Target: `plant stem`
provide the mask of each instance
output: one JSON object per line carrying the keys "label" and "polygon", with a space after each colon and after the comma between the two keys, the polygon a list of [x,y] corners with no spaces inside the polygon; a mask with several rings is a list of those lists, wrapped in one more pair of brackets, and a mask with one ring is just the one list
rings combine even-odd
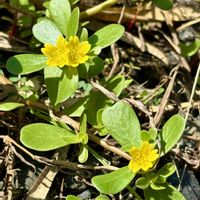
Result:
{"label": "plant stem", "polygon": [[132,195],[138,200],[143,200],[137,193],[129,184],[127,187],[127,188]]}
{"label": "plant stem", "polygon": [[[129,161],[131,160],[131,156],[130,155],[126,153],[114,146],[108,144],[102,139],[101,139],[94,135],[90,133],[88,133],[90,140],[91,140],[96,143],[100,145],[104,148],[110,151],[119,155]],[[54,120],[60,121],[69,125],[75,129],[75,130],[80,131],[80,123],[78,122],[66,115],[62,115],[61,113],[56,113],[56,115],[54,115],[55,119]],[[35,102],[30,100],[22,100],[21,103],[23,103],[29,107],[31,107],[42,110],[48,112],[49,112],[49,107],[39,102]]]}
{"label": "plant stem", "polygon": [[96,14],[107,8],[112,6],[113,5],[117,3],[117,0],[108,0],[92,8],[90,8],[82,12],[81,11],[80,18],[81,19],[87,18]]}

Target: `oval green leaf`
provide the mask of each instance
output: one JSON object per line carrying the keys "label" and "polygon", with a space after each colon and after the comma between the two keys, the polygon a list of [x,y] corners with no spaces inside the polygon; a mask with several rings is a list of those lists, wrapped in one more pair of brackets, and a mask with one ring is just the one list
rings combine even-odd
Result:
{"label": "oval green leaf", "polygon": [[20,75],[29,74],[40,70],[47,66],[46,63],[47,59],[46,56],[39,54],[20,54],[22,55],[17,55],[12,57],[7,60],[6,67],[9,72],[16,75]]}
{"label": "oval green leaf", "polygon": [[87,145],[81,144],[80,151],[79,152],[78,161],[81,163],[85,163],[87,161],[88,157],[88,150],[86,146]]}
{"label": "oval green leaf", "polygon": [[174,115],[165,123],[165,124],[162,129],[160,134],[161,150],[161,156],[163,156],[165,154],[178,142],[182,135],[185,127],[184,118],[178,114]]}
{"label": "oval green leaf", "polygon": [[104,62],[100,57],[94,56],[95,57],[90,57],[90,59],[87,63],[81,64],[78,68],[78,72],[80,77],[87,79],[99,74],[103,70],[104,66]]}
{"label": "oval green leaf", "polygon": [[146,189],[150,184],[150,180],[146,177],[141,177],[137,179],[135,183],[136,187],[137,187],[141,189]]}
{"label": "oval green leaf", "polygon": [[91,43],[93,47],[94,46],[101,46],[99,47],[104,48],[111,45],[113,43],[120,39],[124,32],[124,27],[122,25],[116,24],[111,24],[109,25],[108,25],[94,33],[90,38],[89,36],[89,43]]}
{"label": "oval green leaf", "polygon": [[62,35],[62,34],[59,29],[53,21],[46,19],[44,19],[33,26],[33,34],[40,42],[45,43],[49,43],[55,45],[57,40],[58,36]]}
{"label": "oval green leaf", "polygon": [[105,194],[115,194],[121,191],[131,182],[135,175],[128,167],[129,166],[126,166],[110,173],[103,175],[99,175],[92,178],[92,183],[96,188],[99,191]]}
{"label": "oval green leaf", "polygon": [[154,190],[150,187],[148,187],[148,188],[144,190],[145,200],[160,200],[164,198],[164,200],[186,200],[182,194],[175,188],[172,186],[168,184],[165,184],[165,189],[161,190]]}
{"label": "oval green leaf", "polygon": [[163,10],[169,10],[173,8],[173,1],[171,0],[152,0],[155,5],[159,8]]}
{"label": "oval green leaf", "polygon": [[72,12],[70,17],[69,20],[67,28],[67,38],[69,38],[71,36],[75,36],[77,34],[79,22],[79,9],[77,6]]}
{"label": "oval green leaf", "polygon": [[166,178],[172,175],[176,170],[176,166],[172,163],[168,163],[162,167],[156,174],[161,176],[165,178]]}
{"label": "oval green leaf", "polygon": [[32,124],[24,126],[21,130],[20,135],[20,141],[28,148],[40,151],[47,151],[55,149],[71,144],[79,143],[78,137],[77,136],[74,132],[58,127],[49,124],[39,123],[34,123],[36,124]]}
{"label": "oval green leaf", "polygon": [[86,28],[82,28],[79,33],[80,42],[81,41],[87,41],[88,39],[88,32]]}
{"label": "oval green leaf", "polygon": [[57,26],[66,37],[67,34],[67,27],[71,12],[71,8],[70,4],[68,0],[51,0],[50,2],[50,6],[49,8],[50,14],[53,20]]}
{"label": "oval green leaf", "polygon": [[197,40],[188,45],[183,43],[180,43],[179,45],[181,49],[181,52],[182,56],[192,56],[199,50],[200,46],[200,40]]}
{"label": "oval green leaf", "polygon": [[6,102],[4,103],[0,103],[0,111],[10,111],[20,107],[23,107],[25,105],[21,103],[11,102]]}
{"label": "oval green leaf", "polygon": [[100,195],[99,196],[94,199],[96,200],[109,200],[111,199],[107,196],[102,194]]}
{"label": "oval green leaf", "polygon": [[122,75],[118,75],[114,76],[107,80],[105,84],[105,87],[109,90],[113,92],[118,96],[120,95],[123,90],[124,89],[133,81],[131,80],[125,80],[125,77]]}
{"label": "oval green leaf", "polygon": [[68,195],[66,198],[66,200],[81,200],[81,199],[73,195]]}
{"label": "oval green leaf", "polygon": [[166,188],[165,184],[166,185],[165,183],[160,183],[156,181],[152,181],[151,183],[150,181],[150,186],[153,190],[157,190],[156,191],[165,189]]}
{"label": "oval green leaf", "polygon": [[48,67],[44,69],[44,73],[45,81],[47,88],[48,95],[52,104],[55,105],[59,104],[68,99],[71,95],[75,93],[75,92],[78,87],[78,76],[77,69],[75,68],[69,67],[65,67],[62,69],[61,69],[57,67]]}
{"label": "oval green leaf", "polygon": [[131,149],[131,147],[136,146],[134,147],[139,147],[141,142],[140,132],[141,132],[140,128],[140,124],[136,115],[134,111],[131,106],[127,103],[123,102],[119,101],[121,102],[118,102],[114,105],[105,109],[102,114],[102,120],[103,124],[105,127],[116,141],[118,141],[120,145],[122,145],[123,150],[127,151]]}

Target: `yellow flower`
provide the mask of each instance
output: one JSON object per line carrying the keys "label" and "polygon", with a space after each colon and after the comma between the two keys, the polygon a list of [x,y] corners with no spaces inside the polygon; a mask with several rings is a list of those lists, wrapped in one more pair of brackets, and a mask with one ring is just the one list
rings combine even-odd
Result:
{"label": "yellow flower", "polygon": [[68,51],[69,51],[68,56],[68,66],[77,67],[79,64],[84,63],[88,60],[89,56],[87,55],[86,55],[89,51],[91,47],[91,45],[87,42],[89,41],[80,42],[78,37],[76,36],[72,36],[69,38]]}
{"label": "yellow flower", "polygon": [[56,46],[52,45],[53,44],[46,43],[42,49],[41,50],[44,55],[48,57],[48,59],[46,63],[49,66],[55,66],[62,67],[68,63],[68,41],[67,41],[61,36],[59,36],[56,42]]}
{"label": "yellow flower", "polygon": [[62,67],[65,65],[75,67],[77,67],[79,64],[84,63],[88,60],[89,56],[87,55],[86,55],[89,51],[91,47],[91,46],[88,41],[80,42],[78,37],[76,36],[71,36],[68,41],[64,38],[61,36],[59,36],[56,42],[56,46],[53,45],[48,43],[43,46],[45,47],[41,49],[42,53],[46,56],[48,57],[47,64],[49,66],[55,66]]}
{"label": "yellow flower", "polygon": [[129,152],[132,158],[128,166],[134,173],[136,173],[141,169],[144,171],[148,171],[149,169],[153,167],[153,165],[159,156],[158,151],[158,150],[153,148],[153,144],[148,143],[150,142],[144,141],[141,146],[142,147],[136,148],[138,147],[132,147],[130,151]]}

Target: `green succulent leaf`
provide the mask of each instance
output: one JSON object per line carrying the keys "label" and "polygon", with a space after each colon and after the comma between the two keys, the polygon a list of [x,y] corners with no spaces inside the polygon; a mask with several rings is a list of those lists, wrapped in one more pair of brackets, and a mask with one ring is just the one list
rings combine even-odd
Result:
{"label": "green succulent leaf", "polygon": [[180,43],[179,45],[181,49],[181,52],[182,56],[192,56],[199,50],[200,46],[200,40],[197,40],[191,43],[192,44],[187,45],[183,43]]}
{"label": "green succulent leaf", "polygon": [[103,70],[104,66],[104,61],[100,58],[96,56],[92,57],[90,57],[90,59],[87,63],[81,64],[78,68],[79,76],[86,79],[89,78],[93,77],[93,76],[97,75]]}
{"label": "green succulent leaf", "polygon": [[68,67],[61,69],[57,67],[46,67],[44,71],[45,82],[47,86],[47,92],[52,104],[55,105],[61,103],[66,100],[72,95],[73,95],[78,87],[78,75],[77,70],[76,68]]}
{"label": "green succulent leaf", "polygon": [[94,46],[101,46],[99,47],[104,48],[111,45],[113,43],[120,39],[124,32],[124,27],[122,25],[116,24],[111,24],[104,27],[96,32],[90,37],[89,38],[89,43],[91,43],[93,47]]}
{"label": "green succulent leaf", "polygon": [[71,13],[71,8],[70,4],[68,0],[51,0],[49,8],[50,14],[53,20],[57,26],[66,37],[67,34],[68,27],[68,23]]}
{"label": "green succulent leaf", "polygon": [[124,89],[133,81],[131,80],[126,80],[124,76],[122,75],[117,75],[115,76],[110,78],[106,81],[105,86],[107,89],[113,91],[118,97]]}
{"label": "green succulent leaf", "polygon": [[185,127],[184,118],[178,114],[174,115],[165,123],[165,124],[162,129],[160,134],[161,148],[161,156],[163,156],[165,154],[178,142],[182,135]]}
{"label": "green succulent leaf", "polygon": [[66,198],[66,200],[81,200],[81,199],[73,195],[68,195]]}
{"label": "green succulent leaf", "polygon": [[140,188],[141,189],[147,189],[145,188],[149,187],[150,183],[150,180],[146,177],[141,177],[137,179],[135,183],[136,187]]}
{"label": "green succulent leaf", "polygon": [[109,133],[107,129],[103,126],[102,119],[102,114],[104,110],[105,109],[100,109],[99,111],[98,109],[97,116],[97,121],[98,125],[94,128],[98,129],[99,134],[100,136],[104,136],[108,134]]}
{"label": "green succulent leaf", "polygon": [[150,187],[154,190],[159,191],[157,190],[162,190],[166,188],[164,183],[160,183],[155,181],[156,182],[152,181],[150,183]]}
{"label": "green succulent leaf", "polygon": [[58,127],[49,124],[39,123],[33,123],[35,124],[30,124],[23,127],[20,132],[20,141],[27,147],[35,150],[42,151],[47,151],[55,149],[71,144],[79,143],[79,140],[77,136],[74,132]]}
{"label": "green succulent leaf", "polygon": [[173,8],[173,1],[171,0],[152,0],[155,5],[159,8],[163,10],[169,10]]}
{"label": "green succulent leaf", "polygon": [[0,103],[0,111],[10,111],[20,107],[24,107],[24,104],[15,102],[7,102],[3,103]]}
{"label": "green succulent leaf", "polygon": [[127,151],[131,149],[131,147],[136,146],[134,147],[139,147],[141,142],[140,133],[140,124],[136,115],[134,111],[131,106],[127,103],[121,101],[119,102],[118,102],[114,105],[105,109],[102,115],[102,120],[103,124],[105,127],[116,141],[118,141],[120,145],[122,145],[123,150]]}
{"label": "green succulent leaf", "polygon": [[88,39],[88,32],[86,28],[82,28],[80,31],[79,36],[80,34],[79,39],[80,37],[80,41],[87,41]]}
{"label": "green succulent leaf", "polygon": [[143,130],[141,132],[141,139],[144,141],[148,141],[152,143],[156,141],[155,140],[157,136],[157,130],[153,128],[150,128],[149,131]]}
{"label": "green succulent leaf", "polygon": [[107,196],[102,194],[100,195],[99,196],[94,199],[96,200],[109,200],[111,199]]}
{"label": "green succulent leaf", "polygon": [[88,157],[88,150],[86,145],[82,144],[81,145],[79,153],[78,160],[80,163],[85,163],[87,161]]}
{"label": "green succulent leaf", "polygon": [[54,22],[50,20],[46,19],[42,20],[33,26],[33,34],[40,42],[45,43],[49,43],[55,45],[57,40],[58,36],[62,36],[62,34],[61,32]]}
{"label": "green succulent leaf", "polygon": [[69,38],[71,36],[75,36],[77,34],[79,22],[79,12],[80,12],[78,7],[76,7],[72,12],[70,17],[69,20],[67,28],[67,38]]}
{"label": "green succulent leaf", "polygon": [[172,175],[176,170],[176,166],[172,163],[168,163],[165,165],[155,174],[160,175],[163,177],[166,178]]}
{"label": "green succulent leaf", "polygon": [[65,114],[66,114],[72,117],[80,117],[84,111],[85,110],[85,106],[84,106],[88,99],[87,100],[87,96],[85,97],[83,97],[79,99],[76,99],[74,103],[70,106],[65,108],[62,113]]}
{"label": "green succulent leaf", "polygon": [[110,105],[110,100],[103,94],[99,91],[92,91],[89,95],[87,101],[85,105],[85,111],[87,115],[88,122],[93,125],[93,126],[98,124],[97,121],[97,114],[98,110],[99,110],[106,107],[109,103]]}
{"label": "green succulent leaf", "polygon": [[81,115],[80,126],[80,132],[85,133],[87,132],[87,117],[85,113],[83,113],[82,117]]}
{"label": "green succulent leaf", "polygon": [[7,70],[11,73],[17,75],[21,74],[19,75],[29,74],[40,70],[47,66],[46,63],[47,59],[46,56],[39,54],[20,54],[22,55],[18,55],[10,57],[7,61],[6,66]]}
{"label": "green succulent leaf", "polygon": [[174,187],[169,184],[165,184],[165,189],[161,190],[154,190],[150,187],[148,187],[148,188],[144,190],[145,200],[159,200],[163,199],[164,196],[164,200],[186,200],[182,194]]}
{"label": "green succulent leaf", "polygon": [[92,183],[96,188],[96,189],[105,194],[115,194],[121,191],[131,182],[135,175],[128,167],[129,166],[126,166],[110,173],[103,175],[99,175],[92,178]]}

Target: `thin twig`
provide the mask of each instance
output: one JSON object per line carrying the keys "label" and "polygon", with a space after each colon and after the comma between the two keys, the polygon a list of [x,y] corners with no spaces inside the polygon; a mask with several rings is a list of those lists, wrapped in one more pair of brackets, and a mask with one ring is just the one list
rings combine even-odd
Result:
{"label": "thin twig", "polygon": [[190,110],[192,103],[192,102],[195,92],[196,87],[200,73],[200,63],[199,63],[195,78],[194,83],[192,89],[191,96],[190,97],[188,106],[187,111],[185,118],[185,127],[188,119],[188,118]]}
{"label": "thin twig", "polygon": [[[112,166],[94,166],[78,164],[67,161],[54,160],[39,156],[37,156],[33,154],[21,146],[8,136],[4,136],[0,135],[0,138],[4,139],[4,142],[7,143],[11,143],[18,147],[20,149],[25,153],[31,157],[32,159],[37,161],[41,163],[44,163],[48,165],[52,165],[52,164],[63,168],[76,169],[85,169],[100,170],[104,169],[111,170],[115,170],[119,168]],[[131,160],[131,157],[127,154],[119,149],[113,146],[108,145],[105,141],[101,140],[97,137],[91,134],[88,135],[91,137],[91,140],[102,146],[107,149],[123,157],[128,160]]]}
{"label": "thin twig", "polygon": [[[178,35],[177,34],[173,26],[173,21],[171,20],[166,12],[163,12],[164,15],[166,19],[166,21],[171,32],[171,33],[173,40],[174,45],[176,45],[176,52],[179,48],[179,51],[177,52],[181,52],[179,45],[180,44]],[[190,67],[186,59],[187,58],[185,58],[181,56],[179,56],[180,60],[180,63],[181,61],[183,67],[189,72],[191,71]]]}
{"label": "thin twig", "polygon": [[108,76],[109,79],[114,73],[119,62],[119,53],[118,48],[116,44],[117,43],[115,43],[111,45],[111,50],[113,58],[114,61],[110,72]]}
{"label": "thin twig", "polygon": [[182,182],[185,175],[186,169],[187,168],[187,164],[184,164],[184,167],[180,178],[178,188],[177,188],[180,192],[181,188]]}
{"label": "thin twig", "polygon": [[165,108],[168,102],[169,97],[173,88],[173,87],[177,73],[178,73],[179,65],[175,70],[174,68],[174,73],[170,81],[163,97],[161,101],[160,105],[158,109],[158,111],[155,116],[154,119],[154,124],[157,126],[158,125],[165,110]]}
{"label": "thin twig", "polygon": [[191,26],[197,23],[200,23],[200,18],[199,18],[192,20],[183,24],[177,28],[176,27],[176,31],[178,31],[178,32],[183,30],[190,26]]}
{"label": "thin twig", "polygon": [[117,102],[117,101],[121,100],[112,92],[111,92],[102,86],[92,81],[91,82],[92,86],[95,88],[99,90],[106,96],[110,99]]}
{"label": "thin twig", "polygon": [[100,145],[106,149],[111,151],[118,155],[119,155],[124,158],[128,160],[131,160],[131,156],[128,154],[113,146],[109,145],[103,140],[101,140],[96,136],[89,133],[88,134],[90,139],[96,143]]}
{"label": "thin twig", "polygon": [[[111,50],[113,57],[114,62],[110,72],[108,76],[109,79],[114,73],[119,62],[119,51],[116,45],[116,43],[115,43],[111,45]],[[124,14],[125,8],[125,6],[123,5],[120,15],[118,22],[118,24],[120,24],[122,20]]]}

